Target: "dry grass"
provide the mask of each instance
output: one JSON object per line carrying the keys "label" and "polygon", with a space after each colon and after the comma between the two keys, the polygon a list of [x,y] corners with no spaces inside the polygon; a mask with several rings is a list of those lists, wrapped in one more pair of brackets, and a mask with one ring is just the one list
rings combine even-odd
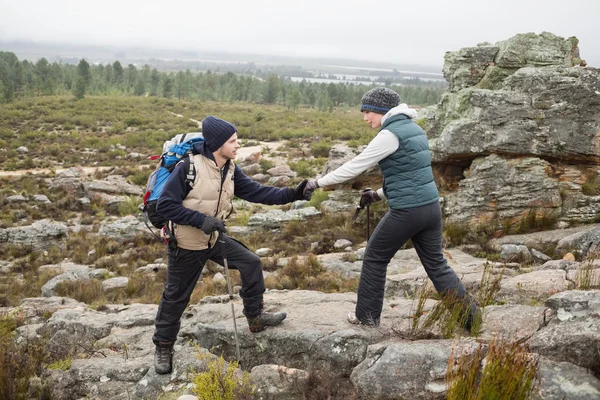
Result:
{"label": "dry grass", "polygon": [[271,275],[265,281],[266,287],[270,289],[296,289],[315,290],[328,293],[335,292],[356,292],[358,285],[358,279],[343,279],[340,274],[326,270],[317,260],[315,256],[311,255],[302,262],[298,262],[296,258],[292,258],[284,268],[280,270],[277,276]]}
{"label": "dry grass", "polygon": [[474,354],[458,354],[453,350],[449,359],[446,378],[449,387],[446,399],[451,400],[501,400],[505,399],[518,400],[527,400],[530,396],[537,371],[539,357],[529,352],[526,346],[518,343],[500,339],[492,339],[485,350],[485,345],[480,345]]}

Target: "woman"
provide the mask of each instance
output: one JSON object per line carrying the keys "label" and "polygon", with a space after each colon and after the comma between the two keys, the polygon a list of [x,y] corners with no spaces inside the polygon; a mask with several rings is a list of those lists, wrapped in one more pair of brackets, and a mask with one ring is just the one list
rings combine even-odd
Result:
{"label": "woman", "polygon": [[367,245],[361,273],[356,310],[348,315],[348,322],[373,326],[379,325],[383,302],[387,267],[394,254],[410,239],[429,277],[437,290],[446,299],[456,299],[465,309],[464,327],[470,331],[475,321],[481,317],[476,303],[468,294],[464,286],[444,257],[442,250],[442,216],[438,193],[433,177],[428,140],[423,130],[413,120],[417,114],[416,110],[410,108],[405,104],[400,104],[400,95],[391,89],[380,87],[369,90],[362,98],[360,107],[364,119],[372,128],[380,130],[363,152],[334,171],[321,178],[310,181],[305,188],[305,195],[310,195],[316,188],[338,184],[354,178],[377,163],[383,175],[383,189],[365,191],[361,196],[361,205],[367,205],[386,198],[390,208],[377,226]]}

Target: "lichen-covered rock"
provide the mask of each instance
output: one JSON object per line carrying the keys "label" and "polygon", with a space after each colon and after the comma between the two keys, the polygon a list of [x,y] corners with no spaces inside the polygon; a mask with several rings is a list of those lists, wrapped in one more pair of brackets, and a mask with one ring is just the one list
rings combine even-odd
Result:
{"label": "lichen-covered rock", "polygon": [[551,169],[549,162],[535,158],[525,158],[509,159],[493,154],[487,157],[476,159],[466,173],[466,178],[460,182],[458,192],[447,194],[444,210],[450,221],[469,222],[475,226],[482,226],[491,223],[502,224],[503,220],[519,220],[525,217],[531,212],[537,213],[538,218],[546,217],[559,212],[561,204],[561,198],[558,186],[558,181],[548,174]]}

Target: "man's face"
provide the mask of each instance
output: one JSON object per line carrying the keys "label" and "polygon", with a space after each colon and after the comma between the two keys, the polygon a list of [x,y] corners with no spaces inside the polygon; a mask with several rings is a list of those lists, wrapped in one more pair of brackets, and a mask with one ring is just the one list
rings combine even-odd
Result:
{"label": "man's face", "polygon": [[237,133],[234,133],[229,139],[229,140],[222,145],[218,150],[218,155],[226,159],[234,160],[237,154],[237,150],[241,147],[238,141]]}
{"label": "man's face", "polygon": [[364,111],[363,114],[363,120],[367,122],[371,125],[372,128],[378,128],[381,126],[381,122],[383,115],[370,111]]}

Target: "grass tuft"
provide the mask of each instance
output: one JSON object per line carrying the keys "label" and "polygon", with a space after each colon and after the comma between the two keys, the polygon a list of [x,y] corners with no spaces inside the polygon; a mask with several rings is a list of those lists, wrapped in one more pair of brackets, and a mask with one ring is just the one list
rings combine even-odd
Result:
{"label": "grass tuft", "polygon": [[525,400],[529,398],[532,391],[538,367],[539,357],[529,352],[526,346],[517,342],[511,342],[499,339],[492,339],[489,344],[486,352],[482,343],[474,354],[463,353],[459,355],[453,350],[449,359],[446,377],[448,385],[447,400],[489,400],[498,399]]}

